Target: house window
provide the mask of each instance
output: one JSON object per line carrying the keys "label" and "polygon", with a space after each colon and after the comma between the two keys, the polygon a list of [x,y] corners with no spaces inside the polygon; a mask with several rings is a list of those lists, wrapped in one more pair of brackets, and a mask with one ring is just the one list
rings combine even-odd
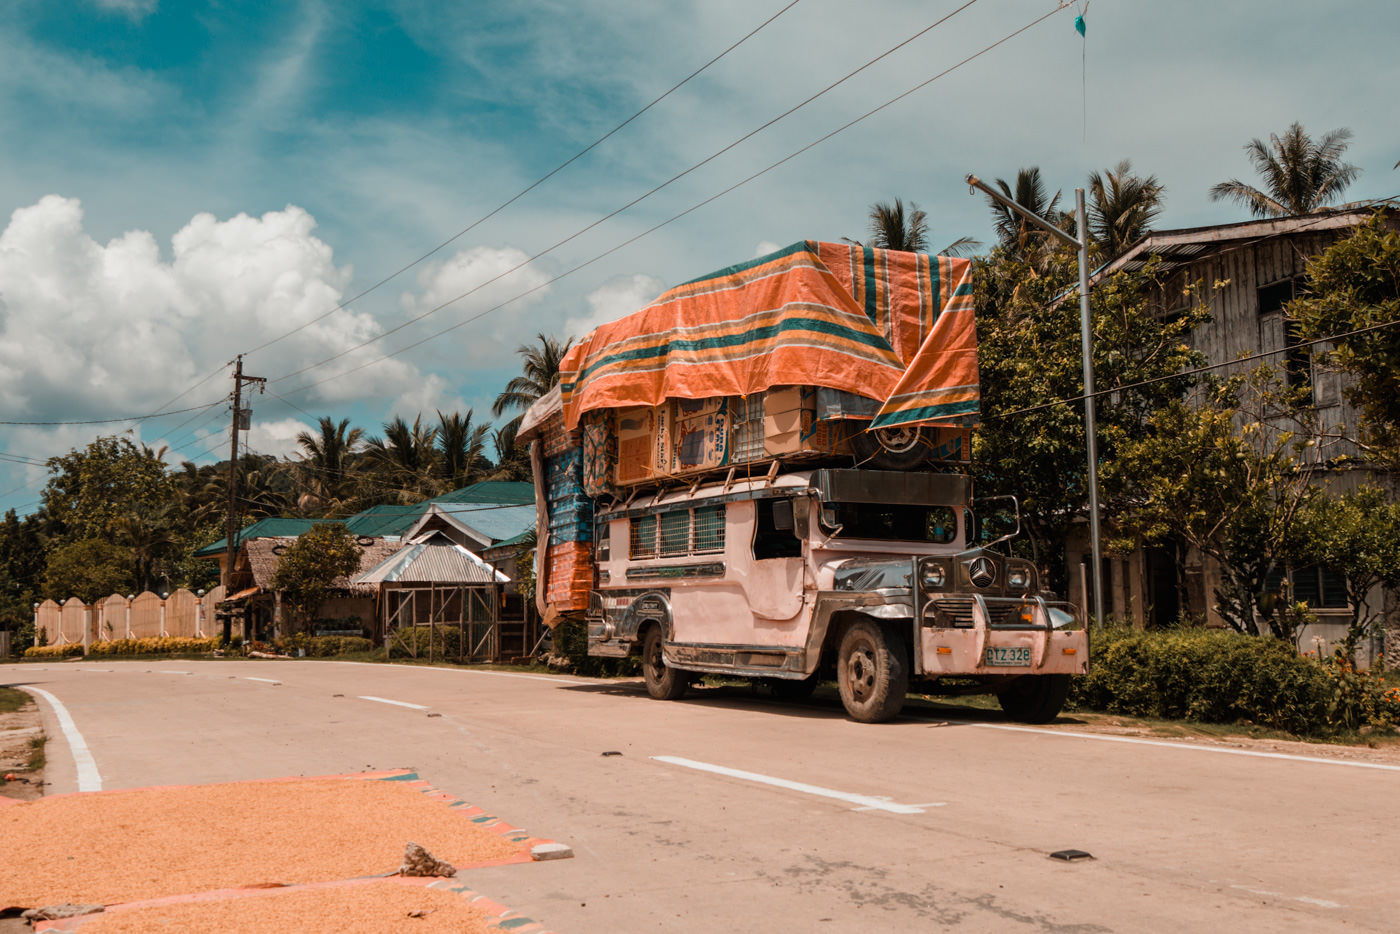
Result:
{"label": "house window", "polygon": [[[1284,595],[1289,601],[1306,603],[1311,609],[1345,609],[1349,607],[1345,576],[1319,566],[1284,570],[1275,568],[1266,581],[1265,589],[1267,593]],[[1288,594],[1284,594],[1285,580],[1288,585]]]}
{"label": "house window", "polygon": [[1285,384],[1291,389],[1307,390],[1307,403],[1313,403],[1313,390],[1311,370],[1311,356],[1307,347],[1302,345],[1303,341],[1298,323],[1287,316],[1286,305],[1297,296],[1301,280],[1294,278],[1271,284],[1257,290],[1259,316],[1279,314],[1283,322],[1284,353],[1282,362]]}

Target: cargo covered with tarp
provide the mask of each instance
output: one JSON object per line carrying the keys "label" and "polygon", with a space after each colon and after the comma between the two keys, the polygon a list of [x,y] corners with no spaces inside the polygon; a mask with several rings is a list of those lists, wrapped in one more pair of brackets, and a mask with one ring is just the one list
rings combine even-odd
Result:
{"label": "cargo covered with tarp", "polygon": [[850,393],[880,403],[868,427],[881,428],[909,425],[970,425],[977,420],[979,401],[976,337],[968,260],[805,240],[779,251],[673,288],[644,309],[594,330],[571,348],[559,370],[564,429],[576,430],[585,412],[660,406],[668,400],[698,400],[750,396],[780,386],[821,387]]}

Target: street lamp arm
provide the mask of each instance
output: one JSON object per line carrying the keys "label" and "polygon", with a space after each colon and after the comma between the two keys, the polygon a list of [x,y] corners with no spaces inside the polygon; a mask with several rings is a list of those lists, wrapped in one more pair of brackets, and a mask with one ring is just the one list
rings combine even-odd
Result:
{"label": "street lamp arm", "polygon": [[1077,249],[1083,246],[1082,242],[1021,205],[1017,202],[1008,198],[1002,193],[984,184],[975,175],[967,174],[966,180],[970,187],[980,190],[989,197],[1055,236],[1066,244]]}

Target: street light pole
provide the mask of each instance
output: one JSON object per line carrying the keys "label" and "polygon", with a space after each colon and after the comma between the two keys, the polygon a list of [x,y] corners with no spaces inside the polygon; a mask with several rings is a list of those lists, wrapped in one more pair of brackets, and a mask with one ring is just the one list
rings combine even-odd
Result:
{"label": "street light pole", "polygon": [[1072,236],[1002,193],[984,184],[975,176],[970,174],[965,177],[968,184],[1078,251],[1081,340],[1087,458],[1090,531],[1092,562],[1091,572],[1094,600],[1094,614],[1096,627],[1103,628],[1104,612],[1098,486],[1095,394],[1091,351],[1092,341],[1088,273],[1088,240],[1084,188],[1075,189],[1076,207],[1075,214],[1078,237]]}

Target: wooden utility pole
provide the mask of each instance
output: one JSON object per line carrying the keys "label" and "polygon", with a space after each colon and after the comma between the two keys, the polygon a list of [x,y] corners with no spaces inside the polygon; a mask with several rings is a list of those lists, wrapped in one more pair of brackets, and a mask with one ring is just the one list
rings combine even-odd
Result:
{"label": "wooden utility pole", "polygon": [[[244,383],[265,384],[265,378],[247,376],[243,374],[241,353],[236,359],[233,398],[226,519],[226,549],[223,582],[226,599],[232,595],[233,572],[238,550],[237,536],[239,529],[237,502],[237,486],[239,446],[239,431],[248,429],[251,423],[250,410],[242,407],[242,388]],[[225,612],[223,619],[223,640],[226,645],[231,639],[231,616]],[[248,636],[248,621],[245,613],[244,622],[244,638]]]}

